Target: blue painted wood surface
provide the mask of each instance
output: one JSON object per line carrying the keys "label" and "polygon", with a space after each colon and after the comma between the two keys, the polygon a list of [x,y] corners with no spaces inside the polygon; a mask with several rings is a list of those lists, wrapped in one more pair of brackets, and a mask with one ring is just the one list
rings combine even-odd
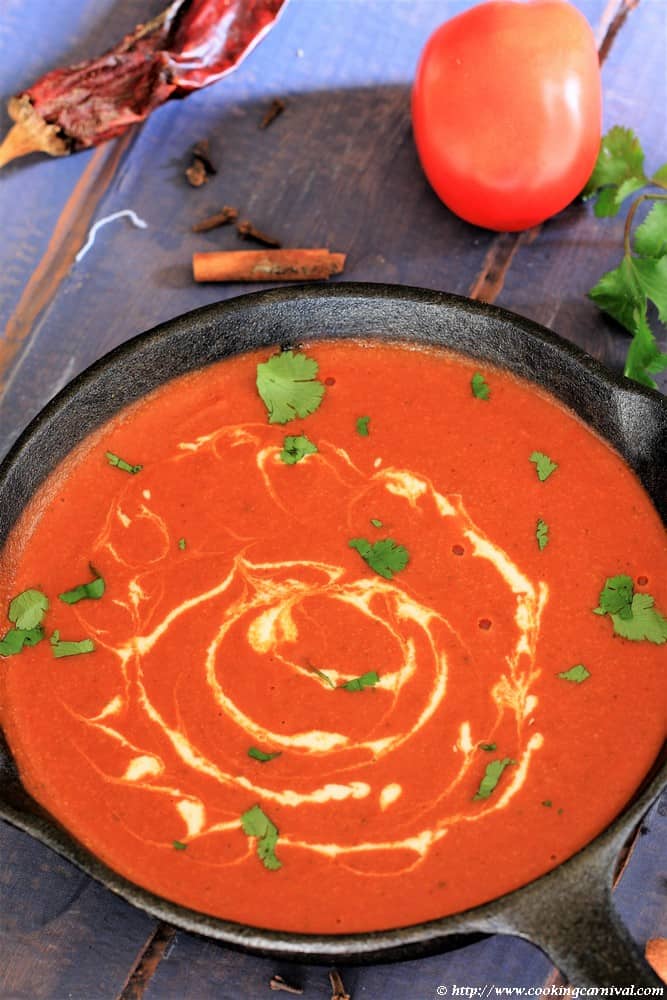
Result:
{"label": "blue painted wood surface", "polygon": [[[54,162],[33,156],[0,172],[0,209],[4,238],[0,247],[0,319],[1,337],[0,456],[6,451],[28,421],[65,382],[112,347],[160,321],[200,305],[238,294],[240,286],[195,286],[189,272],[194,250],[238,247],[232,229],[194,235],[190,226],[227,202],[288,245],[324,245],[349,253],[345,279],[405,282],[489,299],[542,322],[618,369],[628,345],[623,334],[592,305],[584,293],[620,256],[623,220],[595,220],[589,205],[575,204],[535,232],[516,238],[475,229],[452,216],[437,200],[420,171],[410,133],[409,89],[419,51],[435,25],[470,4],[465,0],[291,0],[277,26],[247,61],[221,84],[162,109],[122,142]],[[0,998],[103,1000],[119,996],[169,1000],[269,996],[268,980],[275,971],[304,986],[313,1000],[330,997],[326,969],[288,966],[238,953],[179,931],[162,954],[145,950],[156,928],[153,920],[119,900],[24,835],[0,823]],[[6,98],[49,68],[97,53],[161,8],[160,0],[6,0],[0,9],[0,97]],[[397,965],[348,970],[343,977],[354,998],[416,1000],[436,997],[436,986],[539,986],[556,980],[549,962],[537,949],[520,940],[493,937],[445,955]],[[651,168],[667,159],[667,84],[661,40],[667,36],[667,4],[662,0],[642,0],[623,22],[604,66],[605,124],[626,123],[639,132]],[[649,937],[667,934],[664,873],[665,809],[653,808],[616,894],[620,913],[642,948]],[[208,185],[194,191],[182,178],[191,145],[205,136],[220,170]],[[140,231],[123,219],[101,230],[93,250],[78,264],[73,261],[91,222],[124,208],[134,209],[149,225]],[[579,0],[579,5],[601,39],[622,1]],[[287,98],[287,111],[263,132],[256,125],[274,96]]]}

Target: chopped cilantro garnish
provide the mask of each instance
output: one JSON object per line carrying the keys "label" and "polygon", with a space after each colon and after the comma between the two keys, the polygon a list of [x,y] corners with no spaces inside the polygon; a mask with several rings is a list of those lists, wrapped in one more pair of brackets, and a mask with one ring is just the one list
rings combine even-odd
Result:
{"label": "chopped cilantro garnish", "polygon": [[321,679],[325,683],[330,687],[335,689],[336,685],[334,681],[324,672],[316,668],[313,668],[313,673]]}
{"label": "chopped cilantro garnish", "polygon": [[[67,604],[74,604],[84,599],[89,599],[98,600],[104,595],[105,589],[105,580],[101,577],[97,573],[92,581],[77,586],[59,595],[59,599]],[[96,571],[91,567],[91,572],[96,573]]]}
{"label": "chopped cilantro garnish", "polygon": [[280,751],[267,753],[258,748],[251,746],[247,752],[248,756],[262,763],[268,762],[281,755]]}
{"label": "chopped cilantro garnish", "polygon": [[173,840],[173,848],[178,851],[182,851],[186,850],[188,846],[187,843],[182,842],[178,840]]}
{"label": "chopped cilantro garnish", "polygon": [[49,601],[45,594],[36,589],[29,589],[14,597],[10,604],[8,615],[10,621],[14,624],[18,630],[30,630],[40,625],[49,606]]}
{"label": "chopped cilantro garnish", "polygon": [[583,682],[592,675],[583,664],[578,664],[565,671],[557,673],[557,676],[562,679],[570,682],[579,684]]}
{"label": "chopped cilantro garnish", "polygon": [[25,646],[33,647],[44,638],[44,633],[40,626],[30,629],[10,629],[0,641],[0,656],[9,656],[19,654]]}
{"label": "chopped cilantro garnish", "polygon": [[178,547],[181,551],[186,549],[186,539],[183,537],[178,540]]}
{"label": "chopped cilantro garnish", "polygon": [[286,464],[295,464],[304,459],[306,455],[313,454],[318,452],[318,447],[303,434],[298,436],[286,436],[284,440],[284,445],[279,457]]}
{"label": "chopped cilantro garnish", "polygon": [[481,743],[478,745],[480,749],[486,752],[491,752],[497,750],[497,745],[494,741],[494,743]]}
{"label": "chopped cilantro garnish", "polygon": [[606,579],[605,586],[600,594],[599,607],[594,609],[594,613],[601,615],[609,614],[612,620],[615,634],[632,641],[646,640],[658,644],[667,643],[667,620],[655,606],[654,598],[650,595],[641,593],[633,593],[633,582],[630,576],[621,575]]}
{"label": "chopped cilantro garnish", "polygon": [[324,393],[324,385],[316,377],[319,369],[317,361],[301,353],[294,353],[289,350],[274,355],[265,362],[257,365],[256,383],[259,394],[267,409],[270,423],[284,424],[298,417],[303,418],[315,412],[321,404]]}
{"label": "chopped cilantro garnish", "polygon": [[408,551],[401,545],[396,544],[390,537],[373,543],[363,538],[354,538],[349,541],[349,546],[355,549],[371,568],[386,579],[392,579],[395,572],[404,569],[409,560]]}
{"label": "chopped cilantro garnish", "polygon": [[551,800],[543,800],[541,803],[542,806],[549,808],[551,808],[553,804]]}
{"label": "chopped cilantro garnish", "polygon": [[535,535],[540,551],[544,550],[549,541],[549,528],[546,522],[540,518],[537,522]]}
{"label": "chopped cilantro garnish", "polygon": [[491,762],[486,766],[485,773],[480,783],[479,788],[473,799],[478,800],[488,798],[495,789],[504,771],[509,766],[517,763],[512,758],[503,758]]}
{"label": "chopped cilantro garnish", "polygon": [[558,468],[558,464],[554,462],[545,454],[539,451],[533,451],[530,457],[530,461],[535,464],[538,478],[543,482]]}
{"label": "chopped cilantro garnish", "polygon": [[356,419],[356,430],[359,435],[364,436],[369,436],[369,428],[370,416],[362,416]]}
{"label": "chopped cilantro garnish", "polygon": [[59,658],[87,653],[93,652],[95,648],[93,641],[89,639],[85,639],[77,641],[65,641],[61,640],[59,631],[55,630],[51,636],[50,641],[54,657]]}
{"label": "chopped cilantro garnish", "polygon": [[266,868],[270,870],[277,870],[283,866],[274,853],[278,838],[278,829],[265,814],[259,805],[255,805],[241,815],[242,829],[247,836],[256,838],[257,842],[256,846],[258,856]]}
{"label": "chopped cilantro garnish", "polygon": [[624,619],[632,618],[632,603],[634,587],[632,577],[622,574],[607,579],[599,598],[599,607],[593,610],[595,614],[602,615],[607,614],[616,615]]}
{"label": "chopped cilantro garnish", "polygon": [[135,474],[139,472],[143,469],[143,465],[133,465],[111,452],[107,451],[105,454],[109,464],[121,470],[131,474]]}
{"label": "chopped cilantro garnish", "polygon": [[380,520],[376,518],[371,518],[370,520],[370,524],[374,527],[378,529],[383,527],[383,522]]}
{"label": "chopped cilantro garnish", "polygon": [[474,397],[481,400],[488,401],[491,393],[490,387],[481,373],[477,372],[473,374],[471,381],[471,390]]}
{"label": "chopped cilantro garnish", "polygon": [[376,671],[369,671],[358,677],[351,679],[339,687],[347,691],[359,691],[365,688],[377,685],[380,678]]}

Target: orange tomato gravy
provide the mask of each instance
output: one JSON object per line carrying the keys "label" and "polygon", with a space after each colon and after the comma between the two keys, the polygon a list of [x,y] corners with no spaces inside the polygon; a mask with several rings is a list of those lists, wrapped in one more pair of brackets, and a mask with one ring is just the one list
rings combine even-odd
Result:
{"label": "orange tomato gravy", "polygon": [[[67,639],[93,638],[95,652],[55,660],[47,640],[0,662],[1,722],[27,789],[72,835],[127,879],[190,908],[257,926],[305,932],[349,932],[384,929],[435,918],[487,901],[546,872],[586,843],[620,811],[655,760],[665,735],[665,646],[614,638],[611,620],[592,614],[607,577],[623,573],[667,608],[667,555],[664,526],[632,473],[613,451],[552,399],[507,374],[434,350],[317,341],[303,350],[318,361],[326,397],[316,413],[283,426],[271,424],[255,388],[256,364],[274,352],[236,357],[175,381],[121,414],[89,439],[43,489],[15,530],[0,570],[0,597],[5,604],[26,588],[39,588],[51,597],[44,628]],[[374,572],[348,542],[359,536],[372,542],[389,537],[409,550],[409,564],[388,580]],[[278,871],[265,868],[239,817],[258,804],[277,829]],[[65,605],[56,595],[90,578],[89,563],[107,582],[104,598]],[[279,459],[285,436],[305,434],[320,450],[292,466]],[[475,798],[489,762],[511,759],[488,798]],[[538,449],[559,464],[542,483],[529,456]],[[377,685],[352,693],[340,685],[371,670],[378,673]],[[108,465],[105,450],[144,466],[135,476]],[[469,380],[480,370],[492,389],[488,402],[473,397]],[[556,676],[579,663],[591,673],[582,684]],[[549,525],[549,543],[541,552],[534,536],[538,517]],[[281,755],[263,764],[247,755],[251,745]],[[370,416],[368,436],[357,433],[356,419]]]}

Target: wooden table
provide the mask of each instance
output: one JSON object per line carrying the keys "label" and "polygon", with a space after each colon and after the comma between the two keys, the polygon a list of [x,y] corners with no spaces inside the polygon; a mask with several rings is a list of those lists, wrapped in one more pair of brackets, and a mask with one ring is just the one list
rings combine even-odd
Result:
{"label": "wooden table", "polygon": [[[219,85],[160,109],[148,122],[114,143],[58,161],[31,157],[1,171],[0,311],[4,333],[0,341],[0,456],[39,410],[73,375],[134,334],[194,307],[239,294],[241,286],[195,286],[189,262],[194,250],[238,247],[233,230],[193,235],[191,224],[228,202],[289,246],[327,246],[349,254],[344,279],[409,283],[492,301],[541,322],[614,368],[621,368],[627,345],[625,334],[587,299],[586,291],[619,260],[624,219],[596,220],[589,206],[577,202],[542,227],[520,234],[497,234],[472,227],[452,216],[433,194],[419,169],[411,135],[408,96],[418,54],[430,32],[446,17],[470,5],[461,0],[291,0],[277,26],[239,69]],[[0,998],[104,1000],[119,997],[152,1000],[269,997],[268,980],[276,972],[301,985],[312,1000],[331,996],[326,971],[244,955],[164,925],[126,904],[27,836],[0,822]],[[577,0],[595,31],[604,58],[605,128],[620,122],[639,132],[651,170],[664,162],[667,149],[666,0]],[[9,96],[49,68],[97,53],[161,8],[159,0],[3,0],[0,16],[0,95]],[[451,953],[398,965],[346,970],[343,978],[352,997],[430,1000],[439,986],[536,986],[559,981],[546,956],[519,939],[491,937]],[[641,948],[648,938],[667,934],[667,908],[663,873],[667,810],[666,798],[649,813],[615,896],[622,915]],[[183,180],[189,149],[206,137],[220,172],[197,191]],[[94,248],[78,263],[74,259],[94,221],[128,207],[149,224],[142,231],[123,218],[99,231]],[[257,123],[276,95],[288,101],[284,114],[263,132]]]}

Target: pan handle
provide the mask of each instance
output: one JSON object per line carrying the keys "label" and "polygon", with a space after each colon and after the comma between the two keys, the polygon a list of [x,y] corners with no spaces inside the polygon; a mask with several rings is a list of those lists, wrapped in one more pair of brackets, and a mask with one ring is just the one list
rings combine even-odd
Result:
{"label": "pan handle", "polygon": [[587,851],[576,855],[558,869],[544,878],[552,883],[546,893],[534,884],[520,907],[507,914],[504,931],[527,939],[539,947],[553,962],[573,987],[608,986],[663,987],[655,996],[664,996],[665,987],[646,960],[618,916],[612,901],[612,876],[621,846],[618,837],[613,837],[600,847],[592,863]]}

